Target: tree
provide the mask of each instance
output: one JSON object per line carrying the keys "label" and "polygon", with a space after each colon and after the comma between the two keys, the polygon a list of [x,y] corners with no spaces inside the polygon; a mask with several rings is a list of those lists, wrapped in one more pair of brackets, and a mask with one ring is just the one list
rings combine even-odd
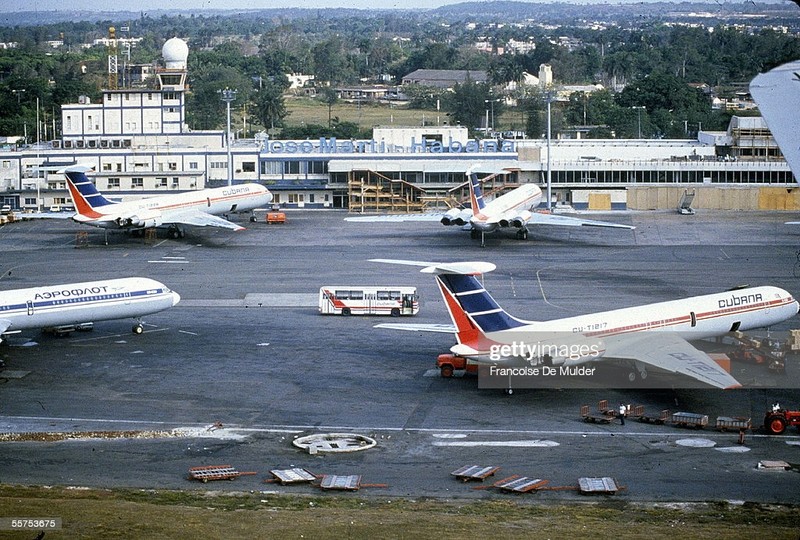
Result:
{"label": "tree", "polygon": [[232,109],[238,103],[247,103],[253,90],[252,81],[233,67],[225,66],[203,66],[195,74],[190,76],[193,80],[191,86],[193,91],[187,97],[186,117],[188,125],[194,129],[203,130],[218,129],[226,124],[226,106],[221,100],[221,91],[226,88],[237,90],[236,101],[231,104]]}
{"label": "tree", "polygon": [[403,85],[403,92],[409,99],[409,107],[417,109],[436,109],[437,101],[441,101],[445,95],[446,91],[436,87],[417,84]]}
{"label": "tree", "polygon": [[544,97],[540,92],[536,92],[523,99],[520,103],[525,112],[525,132],[527,137],[532,138],[541,138],[545,136],[546,126],[546,102]]}
{"label": "tree", "polygon": [[485,84],[476,83],[468,78],[464,83],[455,85],[452,93],[448,97],[446,106],[451,116],[453,122],[464,125],[471,128],[478,128],[481,124],[481,120],[488,106],[486,101],[493,98],[490,92],[490,87]]}
{"label": "tree", "polygon": [[314,72],[316,80],[334,83],[347,81],[355,78],[352,70],[348,63],[343,40],[339,36],[335,36],[314,46],[312,50],[312,55],[314,59]]}
{"label": "tree", "polygon": [[337,103],[339,99],[335,89],[329,86],[323,88],[321,92],[321,99],[328,107],[328,128],[331,128],[332,122],[332,110],[333,106]]}
{"label": "tree", "polygon": [[[677,76],[661,72],[657,72],[633,82],[618,95],[616,101],[620,108],[629,109],[643,106],[645,110],[633,111],[631,118],[635,117],[637,135],[640,119],[643,136],[665,136],[669,134],[678,134],[682,132],[683,125],[675,125],[674,119],[682,119],[689,123],[702,122],[711,115],[711,104],[709,99],[698,90],[691,87]],[[633,130],[624,130],[629,133]]]}
{"label": "tree", "polygon": [[268,82],[259,89],[255,95],[255,100],[256,114],[263,126],[268,127],[271,131],[277,126],[281,126],[288,113],[284,100],[283,93],[283,88],[279,85]]}

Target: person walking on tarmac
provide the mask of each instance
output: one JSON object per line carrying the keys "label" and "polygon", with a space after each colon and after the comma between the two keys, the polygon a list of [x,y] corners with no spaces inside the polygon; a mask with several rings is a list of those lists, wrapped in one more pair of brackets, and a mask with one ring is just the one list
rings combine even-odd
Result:
{"label": "person walking on tarmac", "polygon": [[621,422],[621,425],[625,425],[625,417],[627,410],[626,406],[622,403],[620,403],[619,408],[619,415],[618,415]]}

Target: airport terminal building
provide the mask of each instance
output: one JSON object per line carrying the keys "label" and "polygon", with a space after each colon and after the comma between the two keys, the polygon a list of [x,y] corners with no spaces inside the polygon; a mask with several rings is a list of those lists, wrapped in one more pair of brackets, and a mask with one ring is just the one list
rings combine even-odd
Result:
{"label": "airport terminal building", "polygon": [[162,49],[165,66],[154,71],[155,83],[147,87],[104,90],[100,104],[84,98],[62,107],[62,138],[26,146],[0,145],[0,202],[22,210],[72,205],[60,169],[73,163],[92,164],[98,189],[122,200],[173,191],[189,191],[233,183],[258,182],[268,186],[281,206],[291,208],[347,208],[352,212],[415,212],[452,207],[465,201],[466,170],[473,167],[486,178],[488,195],[520,184],[533,181],[544,188],[550,178],[554,202],[580,209],[642,209],[675,208],[683,192],[694,191],[696,208],[799,209],[795,179],[761,117],[733,117],[727,132],[701,132],[696,140],[606,140],[472,138],[463,126],[376,126],[370,140],[278,140],[262,134],[252,139],[229,139],[225,131],[192,132],[184,123],[188,46],[179,38],[171,38]]}

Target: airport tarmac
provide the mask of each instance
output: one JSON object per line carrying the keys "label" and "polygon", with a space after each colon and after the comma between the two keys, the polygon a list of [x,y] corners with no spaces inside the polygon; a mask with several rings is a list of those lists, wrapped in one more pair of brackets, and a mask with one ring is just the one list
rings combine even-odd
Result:
{"label": "airport tarmac", "polygon": [[[144,241],[115,234],[105,246],[102,232],[65,221],[30,221],[0,227],[0,289],[135,275],[156,278],[180,293],[183,301],[172,309],[145,318],[146,333],[133,336],[130,321],[97,322],[94,331],[60,339],[26,331],[0,347],[6,370],[0,373],[0,434],[137,432],[136,437],[3,442],[0,478],[6,484],[60,485],[317,493],[317,487],[265,484],[271,469],[302,467],[316,474],[361,475],[364,482],[387,486],[361,489],[360,495],[465,498],[515,497],[455,480],[449,473],[464,465],[501,466],[495,480],[514,474],[548,480],[551,486],[575,485],[579,477],[613,477],[626,489],[614,496],[635,501],[688,501],[733,500],[798,504],[797,471],[759,471],[757,464],[768,459],[800,464],[800,438],[793,428],[782,436],[768,436],[756,428],[740,446],[737,433],[687,429],[639,423],[586,424],[580,420],[580,405],[595,406],[599,400],[644,405],[647,411],[680,410],[716,416],[747,416],[759,427],[765,410],[776,400],[790,409],[800,407],[800,359],[791,358],[783,381],[756,366],[736,366],[733,374],[750,387],[742,390],[608,388],[520,390],[509,396],[498,390],[479,390],[476,377],[440,378],[433,362],[454,343],[452,336],[373,329],[379,318],[320,316],[315,299],[321,285],[390,284],[418,286],[422,308],[414,323],[450,322],[432,278],[413,268],[367,262],[372,258],[398,258],[427,261],[488,260],[499,268],[484,278],[488,290],[511,313],[527,319],[547,319],[721,291],[740,284],[780,286],[797,295],[800,281],[792,275],[800,233],[783,223],[793,214],[701,212],[692,217],[663,212],[618,212],[590,217],[636,225],[636,231],[541,227],[524,242],[507,235],[488,235],[485,249],[458,230],[428,223],[384,224],[345,223],[340,211],[290,211],[285,225],[252,224],[247,231],[192,230],[185,240]],[[292,446],[294,436],[331,432],[359,433],[376,439],[376,448],[351,453],[311,455]],[[203,484],[186,480],[189,467],[220,464],[259,473],[230,482]],[[567,490],[525,495],[533,500],[569,500],[582,496]],[[148,433],[179,429],[185,436],[146,438]],[[795,318],[771,330],[781,334],[800,325]],[[89,246],[74,248],[78,232],[89,232]]]}

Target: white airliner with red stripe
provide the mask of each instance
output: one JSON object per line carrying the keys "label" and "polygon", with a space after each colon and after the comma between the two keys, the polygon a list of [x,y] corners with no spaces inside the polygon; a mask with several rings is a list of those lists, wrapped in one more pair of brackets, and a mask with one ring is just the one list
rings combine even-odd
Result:
{"label": "white airliner with red stripe", "polygon": [[532,183],[524,184],[503,195],[497,197],[488,202],[484,201],[480,180],[475,172],[480,166],[473,166],[466,173],[469,178],[470,201],[471,208],[454,208],[445,213],[402,214],[346,217],[345,221],[364,222],[439,221],[446,226],[454,225],[472,231],[473,237],[481,236],[482,244],[484,235],[501,229],[516,228],[517,239],[527,239],[528,227],[533,225],[584,226],[629,229],[635,229],[633,226],[601,221],[584,219],[532,211],[541,203],[542,191],[538,186]]}
{"label": "white airliner with red stripe", "polygon": [[85,173],[92,169],[79,165],[64,168],[70,193],[76,208],[76,214],[72,217],[75,221],[107,229],[127,229],[132,230],[168,226],[173,237],[183,237],[182,225],[209,226],[240,230],[244,227],[217,216],[223,214],[249,211],[267,205],[272,199],[272,195],[267,188],[259,184],[251,183],[152,197],[133,201],[121,202],[110,201],[101,194]]}
{"label": "white airliner with red stripe", "polygon": [[536,353],[546,350],[549,356],[546,361],[554,366],[572,366],[607,358],[635,361],[641,377],[646,377],[645,365],[688,376],[715,387],[730,388],[742,386],[706,354],[692,346],[688,341],[720,336],[728,332],[767,327],[789,319],[798,313],[798,302],[785,290],[770,286],[750,287],[718,293],[542,322],[522,320],[512,316],[499,306],[475,276],[495,269],[495,264],[482,262],[438,263],[374,259],[378,262],[424,266],[422,272],[434,274],[452,320],[453,326],[439,325],[383,324],[377,327],[422,331],[454,332],[458,343],[450,349],[455,354],[477,362],[519,361],[540,362],[544,359]]}

